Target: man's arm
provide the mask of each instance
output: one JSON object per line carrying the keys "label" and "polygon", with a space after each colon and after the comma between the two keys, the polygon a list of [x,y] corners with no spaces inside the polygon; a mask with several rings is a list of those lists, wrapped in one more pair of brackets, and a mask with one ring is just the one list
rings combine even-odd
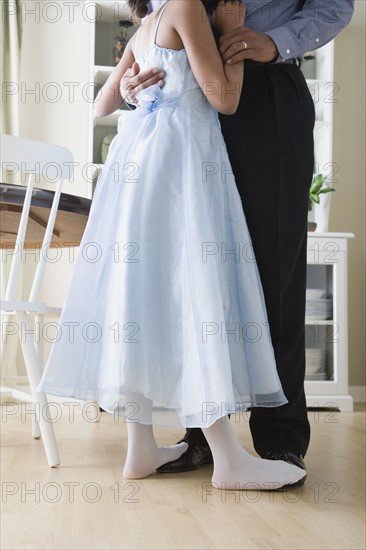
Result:
{"label": "man's arm", "polygon": [[230,58],[233,63],[247,59],[263,62],[281,62],[285,60],[303,56],[305,52],[314,50],[324,45],[333,39],[351,20],[354,9],[354,0],[335,0],[327,2],[321,2],[317,0],[305,0],[301,11],[291,15],[285,23],[279,27],[263,32],[257,32],[245,27],[224,35],[220,39],[220,51],[226,63]]}
{"label": "man's arm", "polygon": [[305,52],[314,50],[324,45],[332,40],[343,28],[347,26],[351,19],[354,11],[354,0],[340,0],[328,2],[322,2],[318,0],[306,0],[303,5],[302,11],[292,16],[289,21],[281,27],[271,30],[265,33],[273,40],[277,47],[279,54],[277,61],[281,62],[283,60],[291,58],[301,57]]}

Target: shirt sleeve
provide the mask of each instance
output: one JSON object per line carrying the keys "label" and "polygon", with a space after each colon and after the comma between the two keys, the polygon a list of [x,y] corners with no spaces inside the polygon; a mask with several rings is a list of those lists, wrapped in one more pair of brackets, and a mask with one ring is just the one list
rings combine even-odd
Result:
{"label": "shirt sleeve", "polygon": [[342,29],[348,25],[352,17],[354,9],[354,0],[338,0],[330,2],[319,2],[319,0],[305,0],[302,10],[292,15],[286,23],[279,27],[265,32],[275,43],[279,52],[279,57],[273,62],[279,62],[298,57],[302,58],[304,53],[308,51],[312,51],[330,42]]}

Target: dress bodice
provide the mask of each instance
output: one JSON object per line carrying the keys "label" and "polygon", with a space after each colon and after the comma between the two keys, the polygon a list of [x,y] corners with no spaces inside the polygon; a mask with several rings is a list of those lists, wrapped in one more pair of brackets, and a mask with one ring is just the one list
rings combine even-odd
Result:
{"label": "dress bodice", "polygon": [[189,63],[186,50],[175,50],[159,46],[153,43],[137,60],[142,71],[146,70],[155,66],[166,72],[164,80],[165,84],[163,88],[165,98],[167,99],[181,95],[183,92],[196,89],[200,89]]}
{"label": "dress bodice", "polygon": [[180,50],[176,50],[159,46],[156,42],[157,33],[164,11],[171,0],[167,0],[161,9],[155,28],[153,42],[143,54],[137,57],[136,61],[139,63],[141,72],[153,67],[157,67],[165,72],[164,85],[162,89],[156,84],[142,91],[137,94],[139,105],[150,110],[154,110],[163,106],[173,105],[187,106],[192,107],[200,111],[205,110],[210,106],[197,81],[190,66],[187,54],[185,49]]}
{"label": "dress bodice", "polygon": [[156,84],[149,87],[139,92],[136,97],[139,102],[139,106],[150,111],[161,108],[172,106],[184,107],[191,111],[201,118],[208,119],[217,118],[217,113],[210,104],[200,87],[191,69],[187,55],[186,50],[175,50],[159,46],[154,42],[143,54],[136,59],[140,66],[140,70],[143,71],[153,67],[157,67],[165,72],[164,83],[163,89]]}

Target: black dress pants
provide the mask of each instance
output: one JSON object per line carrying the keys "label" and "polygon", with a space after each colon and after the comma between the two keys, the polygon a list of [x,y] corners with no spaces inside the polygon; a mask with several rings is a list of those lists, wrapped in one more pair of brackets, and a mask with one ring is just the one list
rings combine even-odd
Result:
{"label": "black dress pants", "polygon": [[[263,288],[278,372],[288,404],[274,408],[252,408],[250,416],[250,427],[256,452],[263,456],[267,451],[286,450],[305,455],[309,444],[310,430],[307,414],[304,390],[305,362],[305,304],[308,194],[312,179],[314,163],[313,131],[315,119],[314,104],[303,75],[296,64],[279,64],[250,62],[245,62],[244,84],[238,111],[232,116],[220,116],[222,129],[250,233]],[[186,435],[198,441],[205,441],[201,429],[190,429]]]}

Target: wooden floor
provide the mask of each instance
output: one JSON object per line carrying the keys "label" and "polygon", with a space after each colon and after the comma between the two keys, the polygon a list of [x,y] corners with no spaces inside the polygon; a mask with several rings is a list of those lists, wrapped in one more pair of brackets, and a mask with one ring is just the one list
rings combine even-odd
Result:
{"label": "wooden floor", "polygon": [[[309,474],[305,487],[288,493],[212,492],[209,485],[211,466],[192,473],[176,475],[155,475],[143,481],[133,482],[124,480],[121,475],[126,448],[126,430],[123,422],[115,423],[113,417],[104,412],[99,422],[88,422],[82,415],[80,406],[73,423],[69,421],[67,408],[62,408],[61,417],[55,426],[62,463],[60,467],[51,469],[47,465],[41,441],[31,439],[30,417],[22,421],[20,408],[15,414],[6,415],[2,406],[2,549],[261,549],[304,549],[360,550],[365,548],[364,504],[365,490],[365,417],[362,408],[353,413],[308,411],[312,427],[312,441],[306,460]],[[247,417],[233,423],[242,443],[252,449]],[[181,435],[180,431],[158,429],[156,435],[161,444],[172,444]]]}

